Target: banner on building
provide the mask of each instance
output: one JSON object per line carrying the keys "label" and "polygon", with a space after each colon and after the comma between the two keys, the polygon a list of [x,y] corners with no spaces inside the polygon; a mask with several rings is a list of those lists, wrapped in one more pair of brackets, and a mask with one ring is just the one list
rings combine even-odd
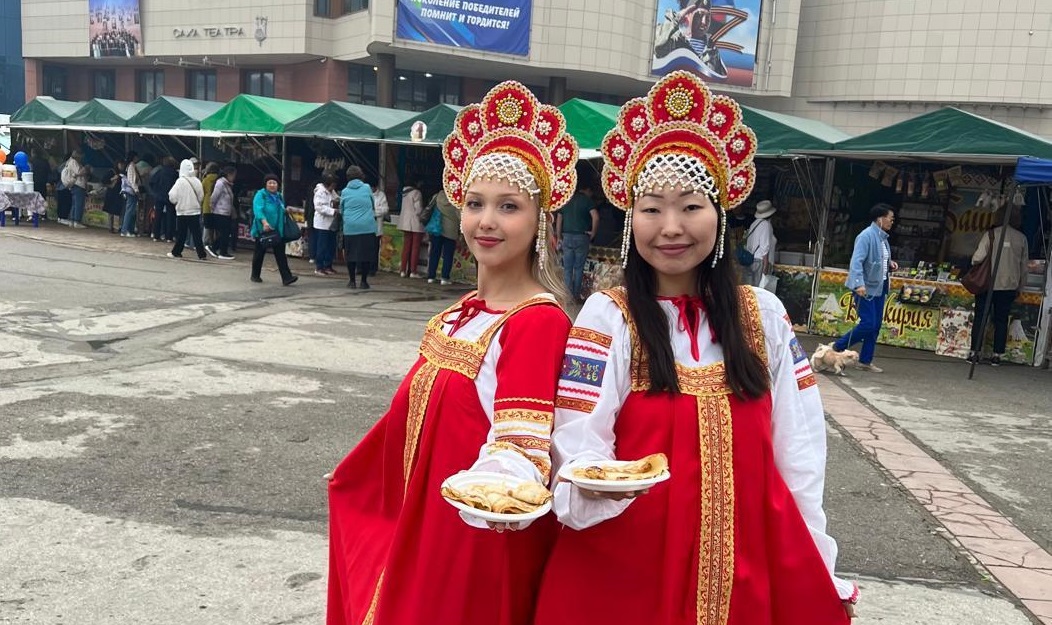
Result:
{"label": "banner on building", "polygon": [[531,26],[532,0],[508,0],[485,2],[462,0],[398,0],[396,33],[398,38],[475,50],[525,56],[529,55],[529,43]]}
{"label": "banner on building", "polygon": [[89,0],[89,32],[90,52],[91,58],[116,57],[130,57],[143,56],[142,34],[140,4],[139,0]]}
{"label": "banner on building", "polygon": [[652,63],[652,73],[661,76],[680,69],[696,73],[709,82],[746,87],[753,87],[762,0],[659,0],[657,5],[656,30]]}

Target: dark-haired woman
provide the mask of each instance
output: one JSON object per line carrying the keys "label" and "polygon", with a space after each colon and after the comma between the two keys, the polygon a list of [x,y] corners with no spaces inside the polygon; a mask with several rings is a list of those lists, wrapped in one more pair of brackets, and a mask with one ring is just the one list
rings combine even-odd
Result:
{"label": "dark-haired woman", "polygon": [[255,239],[255,244],[251,270],[251,282],[262,282],[261,273],[263,261],[267,250],[272,250],[284,285],[289,286],[298,280],[298,276],[291,274],[285,250],[286,245],[282,238],[284,229],[286,209],[284,200],[279,191],[280,181],[276,175],[269,174],[264,177],[264,188],[257,191],[253,201],[253,221],[251,227],[251,236]]}
{"label": "dark-haired woman", "polygon": [[698,78],[678,71],[660,80],[647,97],[630,101],[604,143],[604,187],[611,202],[627,212],[624,248],[625,286],[590,296],[570,333],[557,397],[553,453],[556,465],[637,459],[660,452],[668,456],[671,479],[648,490],[616,494],[591,492],[566,480],[556,484],[554,509],[564,526],[545,573],[535,623],[548,625],[584,623],[678,625],[841,625],[849,622],[857,592],[854,585],[832,576],[837,544],[826,534],[822,502],[826,447],[823,411],[815,380],[780,302],[771,293],[737,285],[733,265],[725,256],[726,212],[748,197],[754,177],[755,136],[741,122],[741,112],[730,98],[711,95]]}

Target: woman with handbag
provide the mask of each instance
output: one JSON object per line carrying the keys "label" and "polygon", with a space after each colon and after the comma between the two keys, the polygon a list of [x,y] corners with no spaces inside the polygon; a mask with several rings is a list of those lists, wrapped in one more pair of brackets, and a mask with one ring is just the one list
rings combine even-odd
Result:
{"label": "woman with handbag", "polygon": [[253,201],[253,220],[251,228],[251,234],[255,241],[251,272],[251,282],[262,283],[261,275],[262,266],[267,250],[271,250],[275,257],[283,285],[288,286],[296,282],[299,277],[291,273],[285,251],[285,231],[288,226],[287,212],[284,200],[279,191],[280,181],[275,174],[267,174],[264,178],[264,188],[257,191]]}
{"label": "woman with handbag", "polygon": [[376,256],[376,246],[374,204],[371,187],[363,181],[364,174],[359,166],[350,166],[347,171],[348,184],[340,194],[340,206],[343,224],[343,240],[344,254],[349,276],[347,287],[351,289],[359,288],[356,278],[357,273],[361,274],[360,288],[365,291],[371,288],[368,282],[370,270]]}
{"label": "woman with handbag", "polygon": [[[983,236],[972,258],[973,266],[983,284],[975,285],[975,313],[972,326],[971,346],[968,361],[978,363],[982,352],[986,323],[985,312],[990,304],[994,329],[993,353],[990,359],[991,366],[999,366],[1006,350],[1010,314],[1012,305],[1026,284],[1029,255],[1028,242],[1025,235],[1017,229],[1019,225],[1019,213],[1013,210],[1010,222],[989,231]],[[996,243],[1003,239],[1004,243],[997,264],[997,273],[993,275],[992,265],[995,260]],[[972,281],[961,280],[968,289]],[[985,266],[985,273],[981,268]]]}
{"label": "woman with handbag", "polygon": [[421,190],[421,182],[403,187],[397,228],[403,233],[403,244],[400,273],[400,277],[418,278],[422,277],[417,271],[421,246],[425,229],[426,220],[423,219],[425,207]]}
{"label": "woman with handbag", "polygon": [[558,299],[564,296],[547,233],[551,212],[566,203],[574,186],[578,149],[558,109],[541,104],[521,83],[506,82],[495,87],[480,104],[464,107],[444,148],[446,193],[461,213],[464,237],[478,264],[478,289],[431,319],[426,328],[418,360],[401,384],[386,414],[329,476],[330,562],[327,624],[332,625],[417,625],[423,623],[470,625],[530,625],[542,568],[557,529],[550,514],[523,528],[503,523],[490,525],[471,514],[462,516],[441,497],[440,484],[461,470],[495,472],[546,485],[550,471],[548,448],[556,385],[570,323]]}

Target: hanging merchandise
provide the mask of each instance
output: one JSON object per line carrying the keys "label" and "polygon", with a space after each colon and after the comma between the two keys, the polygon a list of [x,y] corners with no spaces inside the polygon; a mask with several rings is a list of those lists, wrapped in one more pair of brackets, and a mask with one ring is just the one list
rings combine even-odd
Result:
{"label": "hanging merchandise", "polygon": [[937,171],[933,173],[933,179],[934,177],[936,191],[940,194],[948,192],[949,188],[948,172],[944,171]]}
{"label": "hanging merchandise", "polygon": [[922,174],[921,197],[925,199],[929,198],[931,189],[931,179],[928,173]]}
{"label": "hanging merchandise", "polygon": [[899,171],[892,167],[888,167],[884,170],[883,177],[880,183],[885,187],[891,188],[894,183],[895,178],[899,175]]}
{"label": "hanging merchandise", "polygon": [[904,175],[900,173],[897,177],[895,187],[895,191],[897,194],[901,194],[903,190],[904,184]]}
{"label": "hanging merchandise", "polygon": [[871,167],[868,174],[872,179],[876,180],[880,180],[882,175],[886,169],[886,165],[880,161],[875,161]]}
{"label": "hanging merchandise", "polygon": [[907,197],[914,197],[916,190],[916,175],[912,174],[909,177],[907,188]]}

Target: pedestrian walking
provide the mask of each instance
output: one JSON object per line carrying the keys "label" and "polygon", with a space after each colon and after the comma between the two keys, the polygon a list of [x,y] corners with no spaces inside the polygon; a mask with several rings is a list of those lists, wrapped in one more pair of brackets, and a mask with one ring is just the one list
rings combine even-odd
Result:
{"label": "pedestrian walking", "polygon": [[235,201],[233,187],[237,172],[236,168],[228,165],[221,170],[221,175],[216,181],[210,199],[210,205],[212,212],[213,242],[211,246],[206,248],[207,253],[221,260],[235,260],[230,251],[231,241],[233,236],[234,222],[233,218]]}
{"label": "pedestrian walking", "polygon": [[989,290],[978,293],[975,298],[975,312],[972,327],[970,361],[979,362],[983,349],[986,320],[984,314],[990,301],[994,331],[993,352],[990,358],[991,366],[1000,366],[1006,350],[1011,307],[1025,286],[1028,270],[1029,246],[1026,236],[1018,229],[1022,220],[1017,210],[1011,210],[1011,216],[1005,224],[1005,208],[1000,213],[1002,225],[988,231],[981,239],[971,259],[973,265],[978,265],[989,259],[992,267],[996,242],[1004,240],[996,274],[992,278]]}
{"label": "pedestrian walking", "polygon": [[[624,286],[590,295],[570,332],[558,386],[552,448],[559,472],[664,453],[670,479],[653,487],[606,493],[562,479],[555,482],[553,510],[564,525],[545,570],[534,623],[549,625],[577,625],[581,623],[675,625],[690,623],[814,625],[847,625],[858,589],[832,574],[837,545],[826,533],[822,500],[826,450],[824,413],[818,389],[780,301],[769,292],[738,284],[737,269],[725,254],[727,213],[749,196],[756,143],[736,103],[726,97],[716,100],[697,76],[680,70],[661,79],[646,96],[629,102],[604,142],[603,184],[612,202],[627,213],[623,248]],[[636,129],[635,119],[649,120],[645,133]],[[587,586],[603,592],[582,592],[582,579]]]}
{"label": "pedestrian walking", "polygon": [[[452,285],[451,276],[457,244],[460,236],[460,215],[457,209],[449,200],[443,189],[436,194],[431,201],[430,209],[439,215],[435,232],[428,232],[430,239],[427,281],[432,284],[437,281],[438,265],[440,259],[442,264],[441,275],[441,285]],[[431,222],[429,218],[429,228]]]}
{"label": "pedestrian walking", "polygon": [[339,195],[335,192],[336,178],[332,173],[325,173],[314,189],[313,198],[314,213],[313,218],[313,245],[315,264],[315,275],[329,276],[338,274],[333,267],[336,250],[337,233],[334,229],[337,225],[337,215],[340,205]]}
{"label": "pedestrian walking", "polygon": [[[547,484],[550,473],[548,443],[556,382],[570,322],[554,294],[562,292],[546,237],[548,214],[569,199],[553,182],[573,179],[577,150],[573,137],[537,130],[541,103],[519,83],[502,83],[487,95],[488,111],[474,104],[463,109],[454,128],[468,128],[467,116],[495,121],[470,137],[455,131],[446,143],[446,182],[450,201],[461,209],[464,236],[479,265],[478,289],[430,320],[420,347],[420,357],[395,395],[388,412],[336,468],[329,483],[330,555],[328,625],[411,625],[433,623],[468,625],[531,625],[536,589],[557,526],[549,515],[518,531],[504,523],[489,525],[472,516],[459,517],[439,496],[441,481],[462,470],[499,472],[538,484]],[[505,104],[510,97],[531,123],[527,131],[502,121],[496,110]],[[566,127],[557,109],[545,108],[543,118],[555,128]],[[463,150],[455,161],[449,158],[454,141]]]}
{"label": "pedestrian walking", "polygon": [[[344,255],[349,277],[347,288],[367,290],[371,288],[367,281],[376,252],[375,221],[372,190],[363,180],[364,174],[359,166],[350,166],[347,171],[348,183],[341,193],[340,198]],[[355,278],[358,272],[361,276],[360,286]]]}
{"label": "pedestrian walking", "polygon": [[423,238],[425,225],[422,219],[425,206],[421,189],[422,182],[407,185],[402,189],[401,205],[398,223],[398,227],[403,235],[403,244],[400,273],[400,277],[419,278],[422,276],[417,273],[420,250]]}
{"label": "pedestrian walking", "polygon": [[261,274],[263,261],[267,250],[272,251],[284,286],[289,286],[297,281],[299,277],[291,273],[285,250],[284,233],[287,211],[284,199],[280,192],[280,179],[275,174],[269,174],[264,177],[264,188],[257,191],[253,200],[253,220],[251,228],[251,235],[255,240],[250,280],[257,283],[262,282]]}
{"label": "pedestrian walking", "polygon": [[890,282],[890,273],[899,267],[892,259],[887,236],[895,221],[894,210],[889,204],[879,203],[870,210],[872,223],[856,237],[846,286],[854,292],[853,300],[859,320],[858,324],[833,344],[833,349],[839,353],[860,342],[862,346],[856,368],[875,373],[883,373],[882,369],[873,364],[877,340],[882,324],[885,304]]}
{"label": "pedestrian walking", "polygon": [[167,256],[180,259],[188,236],[193,237],[193,244],[199,260],[207,260],[201,229],[201,212],[204,199],[204,191],[201,181],[197,178],[194,164],[189,160],[183,160],[180,164],[179,177],[168,194],[169,202],[173,205],[177,216],[176,235],[174,246]]}
{"label": "pedestrian walking", "polygon": [[593,199],[593,191],[579,178],[577,189],[570,201],[556,215],[556,233],[561,246],[564,281],[566,286],[575,302],[582,301],[583,276],[591,241],[595,236],[599,223],[599,214]]}

